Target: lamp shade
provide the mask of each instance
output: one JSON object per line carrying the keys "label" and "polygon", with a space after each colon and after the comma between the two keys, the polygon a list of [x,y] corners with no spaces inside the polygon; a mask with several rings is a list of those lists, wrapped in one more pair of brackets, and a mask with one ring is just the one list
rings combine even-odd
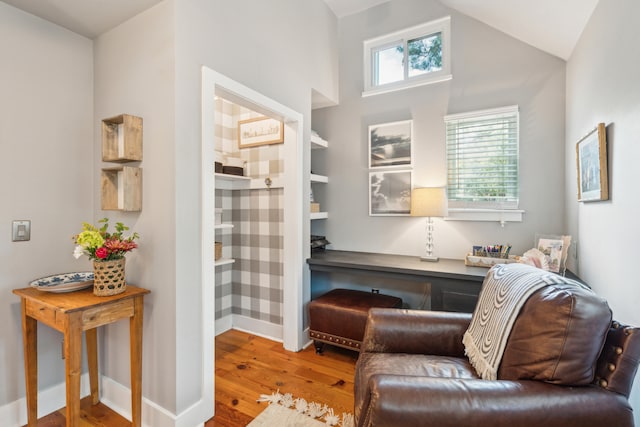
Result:
{"label": "lamp shade", "polygon": [[448,202],[445,188],[441,187],[432,187],[428,188],[417,188],[412,190],[411,199],[411,216],[432,217],[443,217],[447,215],[448,207]]}

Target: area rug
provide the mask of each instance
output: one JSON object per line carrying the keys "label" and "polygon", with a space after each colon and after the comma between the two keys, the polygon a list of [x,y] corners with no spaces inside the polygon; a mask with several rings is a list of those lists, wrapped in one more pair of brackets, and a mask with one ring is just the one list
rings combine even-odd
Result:
{"label": "area rug", "polygon": [[333,409],[328,407],[328,405],[314,402],[308,402],[302,398],[294,398],[290,393],[282,394],[278,391],[270,395],[261,395],[257,402],[267,402],[268,406],[246,427],[322,427],[326,426],[347,427],[354,427],[353,415],[348,413],[344,413],[340,416],[335,414]]}

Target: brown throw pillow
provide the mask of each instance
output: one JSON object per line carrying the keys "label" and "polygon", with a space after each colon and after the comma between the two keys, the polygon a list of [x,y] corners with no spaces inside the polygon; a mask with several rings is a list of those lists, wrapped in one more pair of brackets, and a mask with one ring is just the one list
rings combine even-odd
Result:
{"label": "brown throw pillow", "polygon": [[548,286],[534,293],[524,305],[515,322],[508,340],[498,374],[498,379],[513,380],[526,379],[543,381],[564,385],[586,385],[593,381],[596,363],[603,346],[612,318],[612,314],[607,302],[589,290],[575,286],[563,284]]}

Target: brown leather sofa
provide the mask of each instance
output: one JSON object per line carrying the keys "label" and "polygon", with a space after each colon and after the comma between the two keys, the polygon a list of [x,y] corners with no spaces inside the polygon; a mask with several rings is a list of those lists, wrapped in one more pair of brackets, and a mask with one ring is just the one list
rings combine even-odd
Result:
{"label": "brown leather sofa", "polygon": [[520,312],[509,337],[498,373],[498,379],[493,381],[480,379],[466,357],[462,338],[470,323],[472,314],[393,309],[374,309],[370,311],[355,376],[355,426],[452,427],[479,426],[502,427],[634,427],[633,414],[628,399],[640,358],[640,329],[611,322],[611,312],[605,302],[586,292],[569,290],[553,286],[540,290],[531,296]]}

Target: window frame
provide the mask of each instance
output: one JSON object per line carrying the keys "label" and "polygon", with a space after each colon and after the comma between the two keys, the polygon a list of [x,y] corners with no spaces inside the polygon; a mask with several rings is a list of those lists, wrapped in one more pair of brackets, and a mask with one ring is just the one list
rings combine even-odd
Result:
{"label": "window frame", "polygon": [[[367,40],[363,41],[364,53],[364,86],[363,97],[380,94],[444,81],[452,79],[451,66],[450,15],[442,18]],[[441,32],[442,42],[442,69],[410,77],[408,75],[409,66],[405,56],[403,60],[403,80],[374,86],[374,78],[378,73],[374,52],[382,50],[400,43],[404,46],[404,53],[408,53],[407,42],[432,35]]]}
{"label": "window frame", "polygon": [[516,149],[517,171],[517,197],[515,201],[502,201],[498,200],[486,201],[464,201],[457,199],[448,199],[449,205],[450,219],[467,220],[497,220],[502,223],[506,221],[521,221],[524,211],[519,209],[521,184],[520,175],[520,131],[519,108],[517,104],[511,106],[481,110],[457,114],[448,115],[444,117],[445,128],[445,132],[447,171],[447,187],[449,190],[449,169],[450,163],[448,151],[449,149],[449,142],[447,133],[447,127],[450,122],[457,121],[464,121],[473,119],[484,118],[488,120],[495,116],[515,115],[516,134],[515,138],[517,144]]}

